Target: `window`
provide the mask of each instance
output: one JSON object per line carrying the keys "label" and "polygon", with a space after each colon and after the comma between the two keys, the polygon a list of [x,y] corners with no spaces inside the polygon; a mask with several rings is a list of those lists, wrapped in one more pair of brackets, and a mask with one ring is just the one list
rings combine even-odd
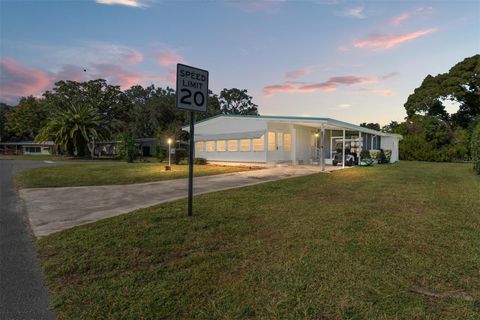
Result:
{"label": "window", "polygon": [[240,142],[240,151],[246,152],[244,151],[250,151],[251,149],[251,140],[249,139],[241,139]]}
{"label": "window", "polygon": [[263,135],[259,138],[253,139],[253,151],[261,152],[264,151],[265,136]]}
{"label": "window", "polygon": [[29,153],[39,153],[41,152],[41,148],[39,147],[24,147],[26,148],[26,152]]}
{"label": "window", "polygon": [[217,152],[225,152],[226,150],[226,140],[218,140],[217,143]]}
{"label": "window", "polygon": [[196,142],[195,145],[195,152],[203,152],[204,150],[204,144],[206,144],[202,141],[198,141],[200,142]]}
{"label": "window", "polygon": [[238,150],[238,140],[228,140],[228,151],[235,152],[239,151]]}
{"label": "window", "polygon": [[284,151],[288,152],[291,151],[291,134],[289,133],[285,133],[284,136],[284,147],[283,145]]}
{"label": "window", "polygon": [[268,134],[268,151],[275,151],[276,149],[275,136],[275,132],[271,131],[269,131]]}
{"label": "window", "polygon": [[206,151],[209,152],[214,152],[215,150],[215,141],[206,141]]}
{"label": "window", "polygon": [[283,132],[279,131],[278,133],[277,131],[277,142],[278,150],[281,150],[283,147]]}

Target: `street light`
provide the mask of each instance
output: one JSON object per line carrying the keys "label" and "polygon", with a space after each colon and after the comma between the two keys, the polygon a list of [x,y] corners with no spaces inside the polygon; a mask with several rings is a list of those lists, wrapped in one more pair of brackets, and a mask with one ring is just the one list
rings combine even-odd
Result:
{"label": "street light", "polygon": [[172,139],[170,138],[168,138],[168,144],[169,148],[168,146],[169,162],[169,167],[171,167],[171,147]]}
{"label": "street light", "polygon": [[317,132],[315,132],[315,158],[317,161],[318,157],[318,141],[319,133]]}

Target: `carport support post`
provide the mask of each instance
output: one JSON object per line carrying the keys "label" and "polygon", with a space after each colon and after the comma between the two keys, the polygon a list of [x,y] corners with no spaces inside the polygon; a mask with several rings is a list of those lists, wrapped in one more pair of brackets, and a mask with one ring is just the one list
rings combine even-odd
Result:
{"label": "carport support post", "polygon": [[320,156],[321,170],[324,171],[325,171],[325,141],[326,143],[325,128],[323,123],[321,126],[321,141],[320,152]]}
{"label": "carport support post", "polygon": [[192,212],[193,192],[193,172],[194,152],[194,146],[195,148],[194,139],[194,129],[195,117],[195,113],[194,111],[190,111],[190,126],[189,149],[189,165],[188,188],[188,216],[192,216]]}
{"label": "carport support post", "polygon": [[357,154],[358,163],[360,166],[361,158],[361,153],[363,150],[363,145],[362,147],[363,142],[362,135],[361,131],[359,131],[359,135],[358,148],[358,156]]}
{"label": "carport support post", "polygon": [[343,133],[342,146],[342,168],[345,168],[345,129],[343,129]]}

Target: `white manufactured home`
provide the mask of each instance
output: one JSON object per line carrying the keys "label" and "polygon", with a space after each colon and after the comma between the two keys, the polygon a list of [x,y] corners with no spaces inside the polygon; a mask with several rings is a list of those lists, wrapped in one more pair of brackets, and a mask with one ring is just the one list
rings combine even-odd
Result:
{"label": "white manufactured home", "polygon": [[[359,155],[364,150],[382,149],[391,151],[390,163],[398,161],[398,146],[402,135],[386,133],[328,118],[285,116],[253,116],[221,115],[200,121],[195,126],[195,157],[204,158],[211,162],[232,162],[274,164],[282,163],[293,164],[332,164],[335,153],[341,148],[343,152],[343,158],[342,165],[345,165],[345,151]],[[188,127],[182,128],[188,132]]]}

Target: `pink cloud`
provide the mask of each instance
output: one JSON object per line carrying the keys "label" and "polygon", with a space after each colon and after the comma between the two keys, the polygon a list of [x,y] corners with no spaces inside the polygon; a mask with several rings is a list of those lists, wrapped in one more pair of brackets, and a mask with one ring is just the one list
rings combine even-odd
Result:
{"label": "pink cloud", "polygon": [[437,31],[439,29],[432,28],[399,35],[395,35],[377,34],[371,35],[364,39],[358,40],[354,42],[353,46],[357,48],[387,48],[385,49],[391,48],[401,43],[420,37],[424,36]]}
{"label": "pink cloud", "polygon": [[93,75],[93,78],[101,78],[105,79],[110,83],[114,85],[119,85],[123,89],[127,89],[132,86],[142,84],[146,77],[140,73],[135,72],[126,70],[119,66],[111,64],[94,64],[93,66],[97,73]]}
{"label": "pink cloud", "polygon": [[142,54],[138,52],[133,50],[132,52],[126,55],[126,60],[131,63],[135,63],[143,61],[143,56]]}
{"label": "pink cloud", "polygon": [[41,70],[27,67],[11,58],[0,58],[0,98],[11,101],[13,97],[32,95],[36,95],[40,94],[49,87],[53,79],[49,74]]}
{"label": "pink cloud", "polygon": [[335,91],[339,85],[348,85],[371,83],[379,81],[382,78],[373,77],[345,76],[335,76],[337,77],[332,77],[328,80],[324,82],[309,84],[303,84],[300,82],[288,82],[284,85],[273,85],[264,87],[263,92],[266,96],[269,96],[279,92],[296,93],[309,93],[314,92],[319,90],[327,92]]}
{"label": "pink cloud", "polygon": [[370,88],[360,88],[356,90],[358,91],[356,92],[362,92],[369,93],[377,95],[389,97],[390,96],[394,96],[396,93],[392,90],[388,89]]}
{"label": "pink cloud", "polygon": [[166,50],[162,52],[160,52],[157,56],[157,62],[161,65],[165,67],[169,67],[178,63],[183,63],[185,62],[184,58],[175,52],[171,50]]}
{"label": "pink cloud", "polygon": [[263,91],[264,95],[269,96],[279,92],[296,93],[300,92],[301,93],[307,93],[316,91],[316,89],[314,88],[305,88],[302,86],[296,86],[291,84],[287,84],[285,85],[273,85],[265,87],[264,87]]}
{"label": "pink cloud", "polygon": [[388,22],[392,25],[398,26],[405,20],[407,19],[411,16],[407,13],[402,13],[401,15],[394,17]]}
{"label": "pink cloud", "polygon": [[293,79],[296,79],[301,78],[305,76],[310,73],[311,73],[311,69],[310,68],[306,68],[304,69],[296,70],[287,72],[285,75],[285,77]]}

